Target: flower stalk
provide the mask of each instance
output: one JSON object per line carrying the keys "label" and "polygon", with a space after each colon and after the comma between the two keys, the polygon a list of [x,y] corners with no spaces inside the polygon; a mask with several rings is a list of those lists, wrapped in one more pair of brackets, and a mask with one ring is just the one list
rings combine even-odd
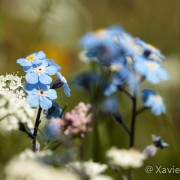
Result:
{"label": "flower stalk", "polygon": [[36,119],[34,127],[33,136],[32,145],[32,149],[35,153],[37,151],[36,144],[37,138],[38,128],[41,122],[40,118],[42,109],[43,108],[39,107]]}
{"label": "flower stalk", "polygon": [[130,141],[129,148],[132,148],[134,146],[135,136],[135,131],[136,121],[136,117],[137,113],[136,115],[137,104],[137,100],[136,95],[134,98],[133,96],[132,103],[132,115],[131,124],[130,137]]}

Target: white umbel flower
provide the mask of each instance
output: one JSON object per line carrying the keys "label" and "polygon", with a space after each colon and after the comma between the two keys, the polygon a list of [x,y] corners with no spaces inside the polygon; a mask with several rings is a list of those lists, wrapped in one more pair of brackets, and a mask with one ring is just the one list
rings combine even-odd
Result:
{"label": "white umbel flower", "polygon": [[6,177],[5,180],[18,180],[22,179],[39,180],[68,180],[66,179],[73,180],[80,180],[80,177],[73,173],[68,171],[67,169],[56,169],[52,166],[49,165],[49,166],[34,160],[25,160],[13,159],[5,168],[5,173]]}
{"label": "white umbel flower", "polygon": [[72,171],[85,173],[90,179],[91,180],[102,180],[100,179],[108,180],[112,180],[112,178],[108,176],[104,175],[101,174],[107,169],[107,165],[105,164],[101,164],[91,161],[81,162],[77,161],[75,162],[69,163],[67,166],[68,168],[72,170]]}
{"label": "white umbel flower", "polygon": [[42,159],[47,157],[47,158],[52,155],[52,151],[49,150],[45,151],[40,151],[35,153],[31,150],[30,149],[26,149],[26,150],[22,152],[18,155],[13,158],[5,167],[4,171],[6,176],[5,180],[20,180],[24,179],[35,180],[68,180],[66,179],[73,180],[80,180],[80,177],[74,173],[70,171],[69,171],[65,168],[54,168],[53,166],[45,164]]}
{"label": "white umbel flower", "polygon": [[29,129],[33,128],[33,121],[36,111],[30,107],[26,102],[25,94],[22,82],[22,77],[20,77],[16,74],[8,74],[6,75],[1,75],[0,78],[0,126],[1,132],[7,132],[9,131],[18,129],[19,125],[18,126],[19,121],[26,124]]}
{"label": "white umbel flower", "polygon": [[116,147],[112,147],[109,151],[108,149],[106,156],[110,159],[110,163],[112,163],[114,165],[119,166],[125,169],[132,168],[138,168],[142,166],[144,161],[146,158],[146,156],[142,153],[136,150],[132,149],[127,149],[129,150],[123,149],[117,149]]}

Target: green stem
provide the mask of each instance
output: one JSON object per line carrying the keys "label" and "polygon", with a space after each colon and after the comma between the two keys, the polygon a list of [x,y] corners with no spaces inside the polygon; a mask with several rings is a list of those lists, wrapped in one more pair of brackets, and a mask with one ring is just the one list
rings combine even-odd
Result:
{"label": "green stem", "polygon": [[149,108],[145,107],[143,107],[141,108],[140,109],[136,111],[136,116],[140,114]]}
{"label": "green stem", "polygon": [[114,118],[121,126],[125,131],[125,133],[126,131],[129,136],[131,135],[131,134],[128,128],[124,122],[120,114],[118,113],[114,113],[112,114]]}
{"label": "green stem", "polygon": [[119,87],[119,90],[126,94],[131,100],[133,100],[133,96],[127,91],[122,87]]}
{"label": "green stem", "polygon": [[133,97],[132,102],[133,103],[132,112],[131,127],[131,131],[130,129],[131,133],[130,138],[130,142],[129,146],[130,148],[134,146],[135,136],[135,131],[136,119],[136,115],[137,101],[136,97]]}
{"label": "green stem", "polygon": [[[136,111],[137,107],[137,101],[136,94],[132,99],[132,116],[131,123],[131,127],[130,134],[131,132],[130,137],[129,148],[130,148],[134,147],[135,139],[135,134],[136,120],[136,115],[137,115],[136,113],[137,109]],[[128,180],[131,180],[132,178],[132,169],[129,169],[128,174]]]}
{"label": "green stem", "polygon": [[4,116],[5,117],[0,118],[0,122],[1,121],[11,115],[13,114],[8,114]]}
{"label": "green stem", "polygon": [[34,127],[33,137],[32,144],[32,149],[35,153],[36,151],[36,142],[38,130],[39,125],[41,121],[40,118],[42,109],[43,108],[39,107],[36,119]]}

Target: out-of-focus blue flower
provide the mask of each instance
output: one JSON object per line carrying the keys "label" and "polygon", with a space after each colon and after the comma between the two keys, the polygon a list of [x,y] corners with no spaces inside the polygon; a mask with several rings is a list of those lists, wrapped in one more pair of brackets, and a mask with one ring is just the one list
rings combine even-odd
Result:
{"label": "out-of-focus blue flower", "polygon": [[169,146],[166,142],[164,142],[162,138],[158,136],[152,135],[152,140],[155,146],[162,149],[163,148],[165,148]]}
{"label": "out-of-focus blue flower", "polygon": [[49,120],[53,118],[59,118],[61,116],[62,112],[62,110],[60,106],[55,102],[54,101],[52,107],[44,112],[46,116],[47,119]]}
{"label": "out-of-focus blue flower", "polygon": [[58,72],[60,69],[61,71],[61,68],[55,61],[51,59],[47,59],[49,65],[52,65],[56,67]]}
{"label": "out-of-focus blue flower", "polygon": [[115,43],[114,37],[116,37],[116,34],[120,34],[118,33],[122,31],[122,28],[117,26],[114,26],[107,29],[102,29],[98,30],[93,33],[89,33],[82,37],[81,41],[80,42],[81,46],[87,51],[86,54],[87,57],[91,59],[95,58],[97,61],[99,63],[103,65],[110,65],[112,60],[119,56],[120,51],[119,46],[118,48],[116,41]]}
{"label": "out-of-focus blue flower", "polygon": [[135,39],[135,38],[126,32],[122,30],[122,31],[117,32],[119,33],[114,34],[114,40],[115,40],[117,45],[119,48],[121,53],[119,55],[121,56],[134,58],[139,55],[139,50],[136,44]]}
{"label": "out-of-focus blue flower", "polygon": [[108,96],[114,93],[118,90],[118,86],[120,86],[127,82],[129,78],[130,72],[130,70],[128,66],[127,65],[119,64],[119,66],[116,66],[120,69],[116,69],[117,71],[112,72],[111,78],[105,86],[104,95],[107,96]]}
{"label": "out-of-focus blue flower", "polygon": [[165,56],[161,54],[160,50],[157,49],[157,48],[150,44],[148,44],[140,39],[139,38],[135,38],[135,42],[136,42],[138,46],[139,44],[140,51],[142,51],[142,55],[146,58],[148,58],[154,60],[164,60],[165,58]]}
{"label": "out-of-focus blue flower", "polygon": [[53,89],[49,89],[47,88],[49,87],[42,84],[38,83],[34,85],[27,84],[25,88],[27,93],[28,93],[27,100],[28,104],[32,107],[36,107],[40,106],[43,110],[47,110],[51,108],[53,103],[52,104],[52,100],[56,99],[57,98],[57,94],[55,90]]}
{"label": "out-of-focus blue flower", "polygon": [[94,71],[90,71],[92,72],[84,72],[77,76],[75,76],[75,78],[73,80],[73,84],[80,86],[88,90],[94,85],[95,85],[99,82],[100,82],[101,75],[98,73]]}
{"label": "out-of-focus blue flower", "polygon": [[144,58],[140,58],[136,60],[134,65],[136,72],[140,73],[140,74],[146,78],[146,80],[153,84],[157,84],[158,83],[162,80],[168,80],[169,76],[167,72],[162,66],[159,62],[147,60],[142,59]]}
{"label": "out-of-focus blue flower", "polygon": [[49,120],[47,125],[46,126],[44,130],[44,135],[46,140],[49,141],[55,141],[61,138],[59,137],[62,136],[61,132],[61,128],[62,120],[58,118],[53,118]]}
{"label": "out-of-focus blue flower", "polygon": [[70,93],[70,89],[68,84],[67,81],[64,76],[62,76],[60,72],[57,72],[56,76],[57,74],[57,80],[53,83],[52,88],[55,89],[62,87],[63,87],[63,88],[65,95],[69,97],[71,94]]}
{"label": "out-of-focus blue flower", "polygon": [[113,113],[117,112],[119,108],[119,104],[118,99],[116,96],[112,96],[107,98],[102,102],[101,107],[102,112],[109,114],[107,113]]}
{"label": "out-of-focus blue flower", "polygon": [[106,85],[104,92],[104,94],[105,96],[109,96],[116,92],[118,90],[118,86],[112,82],[110,82],[110,83]]}
{"label": "out-of-focus blue flower", "polygon": [[50,65],[50,67],[47,61],[43,61],[40,65],[33,65],[33,68],[27,72],[26,76],[25,77],[27,82],[31,84],[35,84],[39,82],[43,83],[44,84],[50,84],[52,82],[52,78],[48,75],[53,75],[57,73],[57,69],[54,65]]}
{"label": "out-of-focus blue flower", "polygon": [[33,65],[41,64],[43,59],[44,61],[46,58],[46,56],[44,52],[42,51],[38,51],[40,52],[36,52],[31,54],[25,58],[19,58],[17,61],[17,63],[26,68],[23,70],[27,70],[28,69]]}
{"label": "out-of-focus blue flower", "polygon": [[142,99],[145,107],[150,108],[152,113],[155,115],[159,115],[163,113],[165,113],[166,110],[162,97],[154,91],[149,89],[144,89],[143,92]]}

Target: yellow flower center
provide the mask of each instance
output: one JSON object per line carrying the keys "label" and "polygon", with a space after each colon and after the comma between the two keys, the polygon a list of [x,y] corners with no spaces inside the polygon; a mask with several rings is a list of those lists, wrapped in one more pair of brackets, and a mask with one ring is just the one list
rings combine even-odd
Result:
{"label": "yellow flower center", "polygon": [[38,91],[39,96],[45,96],[45,91],[41,90]]}
{"label": "yellow flower center", "polygon": [[156,47],[151,44],[148,44],[148,47],[151,49],[156,49]]}
{"label": "yellow flower center", "polygon": [[26,59],[30,61],[32,61],[37,57],[33,55],[29,56],[26,58]]}
{"label": "yellow flower center", "polygon": [[113,72],[120,71],[122,69],[122,65],[120,64],[114,64],[110,66],[110,70]]}
{"label": "yellow flower center", "polygon": [[130,56],[126,56],[126,62],[130,65],[134,64],[133,63],[133,60]]}
{"label": "yellow flower center", "polygon": [[106,34],[106,30],[104,29],[98,29],[95,31],[95,35],[98,37],[101,37],[105,35]]}
{"label": "yellow flower center", "polygon": [[36,70],[39,74],[40,73],[44,72],[44,67],[37,67]]}
{"label": "yellow flower center", "polygon": [[157,68],[157,64],[156,64],[153,62],[147,62],[148,65],[150,69],[155,70]]}

